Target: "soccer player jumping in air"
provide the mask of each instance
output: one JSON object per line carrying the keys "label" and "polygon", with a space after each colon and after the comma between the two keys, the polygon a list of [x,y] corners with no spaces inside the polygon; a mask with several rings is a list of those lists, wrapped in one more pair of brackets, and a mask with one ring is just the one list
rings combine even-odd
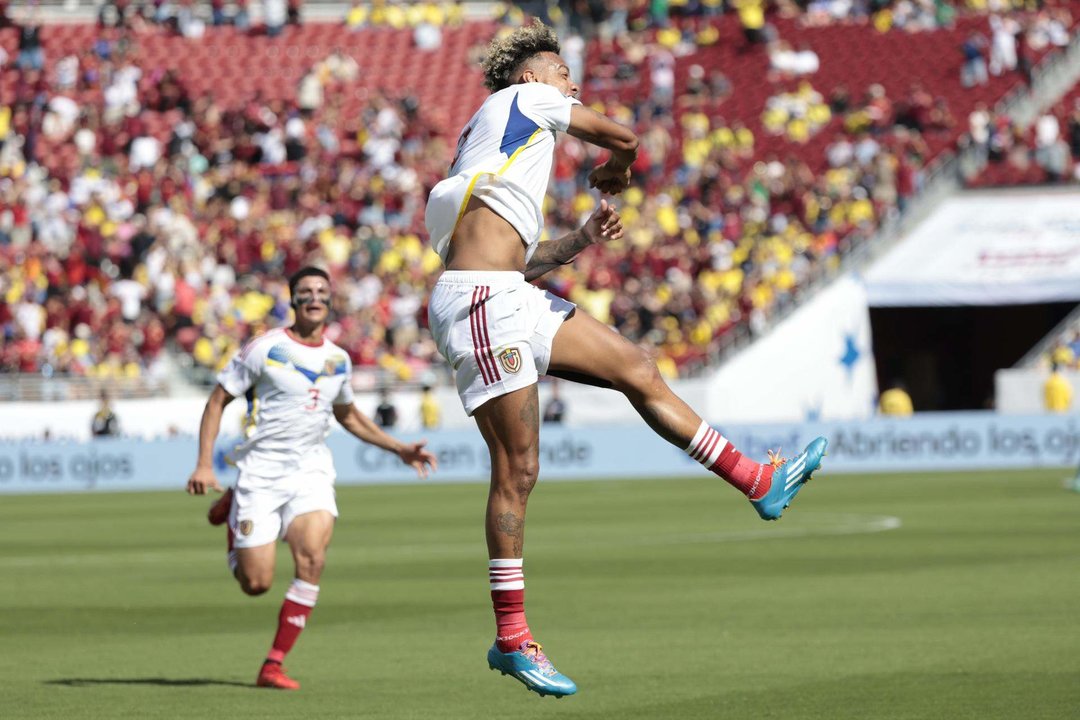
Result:
{"label": "soccer player jumping in air", "polygon": [[496,641],[487,654],[490,667],[512,675],[534,692],[559,697],[577,692],[573,681],[556,671],[532,635],[525,618],[522,556],[527,499],[538,477],[539,423],[537,379],[544,374],[611,388],[624,394],[651,429],[745,494],[763,519],[776,520],[820,464],[828,442],[819,437],[790,462],[773,456],[764,464],[744,456],[670,390],[659,374],[653,356],[566,301],[529,283],[569,261],[589,245],[622,236],[621,220],[614,206],[604,199],[582,228],[559,239],[538,243],[543,227],[542,205],[550,173],[556,134],[562,131],[610,151],[610,158],[590,172],[590,185],[604,193],[618,194],[627,188],[639,141],[631,130],[581,105],[555,33],[538,21],[492,43],[483,67],[490,95],[462,131],[448,178],[432,189],[426,211],[426,227],[446,269],[433,290],[429,305],[430,326],[441,353],[456,371],[456,383],[466,412],[474,417],[491,454],[491,477],[486,518],[490,586],[497,626]]}
{"label": "soccer player jumping in air", "polygon": [[338,512],[334,492],[335,469],[326,441],[332,417],[358,439],[395,453],[422,477],[437,467],[435,455],[424,449],[425,442],[406,444],[393,439],[356,408],[350,383],[352,367],[346,352],[323,337],[330,308],[330,277],[321,269],[306,266],[288,280],[295,320],[291,328],[273,330],[249,341],[220,374],[202,415],[197,466],[187,483],[187,493],[199,495],[222,489],[213,471],[213,449],[225,406],[236,397],[245,395],[253,402],[254,428],[238,450],[236,463],[240,472],[235,489],[228,490],[209,510],[210,524],[228,523],[228,562],[243,592],[253,596],[265,593],[272,585],[277,539],[289,543],[295,563],[295,575],[279,614],[277,634],[257,678],[257,686],[297,690],[300,684],[286,675],[281,663],[304,628],[318,598],[320,576]]}

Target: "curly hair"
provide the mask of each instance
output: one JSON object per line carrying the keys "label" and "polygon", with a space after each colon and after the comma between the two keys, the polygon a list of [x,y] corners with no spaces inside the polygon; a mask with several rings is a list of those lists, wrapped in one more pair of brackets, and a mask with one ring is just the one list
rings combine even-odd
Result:
{"label": "curly hair", "polygon": [[527,61],[538,54],[548,52],[558,54],[561,50],[558,38],[554,30],[544,24],[538,19],[534,19],[533,24],[516,29],[508,36],[501,38],[497,37],[492,40],[482,65],[485,77],[485,86],[494,93],[511,85],[516,71]]}

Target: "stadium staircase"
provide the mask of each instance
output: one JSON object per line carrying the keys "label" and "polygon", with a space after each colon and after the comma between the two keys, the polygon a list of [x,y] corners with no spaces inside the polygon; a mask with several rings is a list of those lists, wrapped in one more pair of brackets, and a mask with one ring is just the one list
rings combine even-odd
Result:
{"label": "stadium staircase", "polygon": [[[1023,140],[1028,148],[1036,147],[1033,122],[1043,113],[1050,112],[1058,117],[1062,136],[1067,132],[1066,120],[1075,102],[1080,101],[1080,36],[1076,36],[1066,52],[1055,59],[1036,81],[1034,90],[1031,94],[1018,98],[1015,106],[1007,108],[1008,115],[1022,133]],[[1025,169],[1006,162],[998,162],[970,168],[965,174],[967,187],[980,188],[1038,184],[1047,181],[1046,172],[1032,161]]]}

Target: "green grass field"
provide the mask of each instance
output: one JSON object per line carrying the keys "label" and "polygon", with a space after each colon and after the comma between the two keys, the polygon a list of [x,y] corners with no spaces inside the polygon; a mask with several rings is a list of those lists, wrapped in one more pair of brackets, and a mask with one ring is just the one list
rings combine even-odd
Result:
{"label": "green grass field", "polygon": [[531,626],[560,669],[577,681],[580,694],[561,700],[536,697],[513,680],[488,671],[484,657],[493,635],[481,522],[486,485],[340,488],[341,515],[313,618],[286,664],[304,687],[296,694],[256,689],[251,683],[271,639],[291,564],[283,551],[274,590],[257,600],[242,595],[224,568],[222,531],[205,524],[206,501],[174,493],[0,497],[0,718],[473,718],[514,717],[707,719],[1080,718],[1080,496],[1061,489],[1062,471],[861,477],[820,475],[781,522],[764,524],[732,490],[715,480],[541,483],[532,499],[526,543],[527,604]]}

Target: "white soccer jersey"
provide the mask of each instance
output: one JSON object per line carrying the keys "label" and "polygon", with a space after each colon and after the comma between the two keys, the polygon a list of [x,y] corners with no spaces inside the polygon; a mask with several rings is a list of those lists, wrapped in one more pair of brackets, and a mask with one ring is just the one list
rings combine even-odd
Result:
{"label": "white soccer jersey", "polygon": [[457,153],[447,179],[437,184],[429,196],[425,219],[433,247],[445,262],[451,236],[470,197],[474,195],[511,224],[521,236],[530,256],[544,228],[542,206],[551,170],[556,133],[568,130],[572,106],[580,103],[575,98],[564,96],[555,86],[535,82],[516,84],[492,94],[473,116],[459,137]]}
{"label": "white soccer jersey", "polygon": [[279,478],[301,470],[324,471],[333,476],[332,456],[325,442],[331,426],[334,405],[351,404],[354,400],[351,384],[352,365],[346,352],[326,339],[318,347],[298,341],[285,329],[276,329],[249,341],[220,373],[216,380],[233,397],[244,396],[249,390],[253,391],[255,423],[252,434],[238,449],[235,457],[240,471],[264,478]]}

